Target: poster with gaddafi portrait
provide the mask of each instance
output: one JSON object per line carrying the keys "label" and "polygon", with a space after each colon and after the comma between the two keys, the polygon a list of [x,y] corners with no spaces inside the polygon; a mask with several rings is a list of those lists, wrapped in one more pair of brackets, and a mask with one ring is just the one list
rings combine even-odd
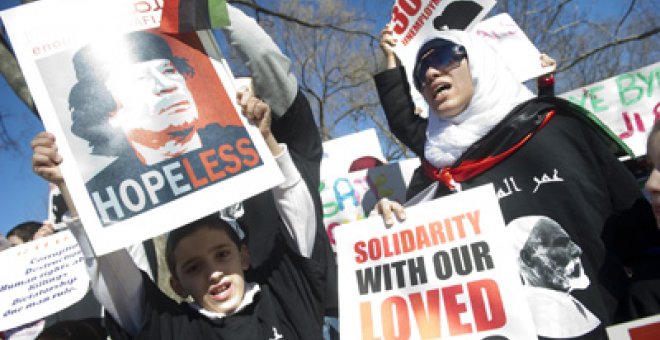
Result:
{"label": "poster with gaddafi portrait", "polygon": [[157,29],[162,8],[160,0],[42,0],[2,12],[2,18],[26,80],[47,130],[55,135],[59,151],[64,159],[61,168],[95,253],[100,255],[163,233],[270,188],[282,180],[281,174],[257,129],[247,123],[239,112],[232,78],[209,31],[162,35]]}
{"label": "poster with gaddafi portrait", "polygon": [[590,85],[561,94],[560,96],[592,112],[624,142],[634,153],[638,157],[646,154],[646,141],[653,125],[660,115],[660,62],[639,69],[624,73]]}
{"label": "poster with gaddafi portrait", "polygon": [[380,216],[340,226],[335,230],[339,273],[340,307],[340,324],[342,337],[367,340],[382,339],[494,339],[525,340],[538,338],[521,284],[516,258],[510,242],[505,236],[505,226],[493,186],[486,185],[407,208],[405,221],[386,229]]}

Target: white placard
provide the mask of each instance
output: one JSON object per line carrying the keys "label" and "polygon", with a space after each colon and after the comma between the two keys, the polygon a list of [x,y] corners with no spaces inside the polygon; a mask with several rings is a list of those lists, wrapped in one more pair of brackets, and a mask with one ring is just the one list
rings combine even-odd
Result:
{"label": "white placard", "polygon": [[407,220],[387,229],[379,216],[336,227],[340,301],[340,324],[342,337],[357,339],[397,338],[402,339],[483,339],[488,337],[527,340],[537,337],[522,287],[513,250],[504,233],[504,222],[493,186],[487,185],[414,206],[406,210]]}
{"label": "white placard", "polygon": [[473,32],[480,38],[487,42],[500,56],[514,75],[518,81],[522,83],[548,73],[554,68],[552,67],[541,67],[540,52],[533,44],[508,13],[502,13],[487,19],[480,22],[474,27]]}
{"label": "white placard", "polygon": [[0,252],[0,261],[3,265],[3,274],[0,279],[0,330],[6,330],[18,327],[43,318],[66,308],[82,299],[89,290],[89,277],[85,268],[84,258],[79,246],[70,231],[65,230],[55,234],[13,247]]}
{"label": "white placard", "polygon": [[[257,129],[247,123],[239,112],[232,78],[209,31],[165,36],[152,29],[160,24],[160,1],[113,0],[43,0],[3,11],[1,15],[26,80],[47,130],[56,136],[59,151],[64,159],[61,168],[95,252],[100,255],[166,232],[207,214],[261,192],[281,182],[283,177]],[[168,152],[157,156],[162,158],[151,162],[150,155],[157,146]],[[136,112],[148,112],[152,118],[141,120]],[[139,108],[125,113],[131,104]]]}
{"label": "white placard", "polygon": [[579,105],[592,112],[629,146],[634,153],[638,157],[646,154],[646,141],[653,124],[660,116],[660,62],[630,72],[624,73],[590,85],[564,93],[559,96]]}
{"label": "white placard", "polygon": [[352,163],[357,160],[363,157],[372,157],[385,164],[385,159],[375,129],[371,128],[365,130],[329,140],[323,143],[323,157],[321,163],[321,178],[331,177],[348,173]]}

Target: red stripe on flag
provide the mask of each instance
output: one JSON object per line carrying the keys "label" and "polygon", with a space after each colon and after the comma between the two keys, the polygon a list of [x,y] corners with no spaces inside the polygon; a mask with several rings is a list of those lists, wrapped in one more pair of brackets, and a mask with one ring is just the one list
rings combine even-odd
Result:
{"label": "red stripe on flag", "polygon": [[163,4],[163,8],[161,18],[160,30],[164,32],[170,33],[174,33],[179,32],[179,16],[180,0],[165,0]]}

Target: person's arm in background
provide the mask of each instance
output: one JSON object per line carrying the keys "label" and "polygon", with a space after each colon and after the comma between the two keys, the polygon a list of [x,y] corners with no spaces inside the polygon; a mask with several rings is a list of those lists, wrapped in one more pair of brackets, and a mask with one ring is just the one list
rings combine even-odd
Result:
{"label": "person's arm in background", "polygon": [[297,95],[298,85],[296,78],[291,70],[292,66],[290,59],[284,55],[272,39],[255,20],[228,3],[228,12],[231,24],[223,29],[228,42],[238,53],[240,57],[250,71],[253,80],[254,94],[268,104],[276,117],[280,117],[287,112]]}
{"label": "person's arm in background", "polygon": [[78,214],[67,185],[62,176],[59,166],[63,160],[57,149],[54,136],[47,132],[41,132],[32,141],[33,156],[32,161],[33,171],[42,178],[58,186],[68,207],[73,222],[68,223],[72,233],[76,238],[84,255],[87,269],[95,296],[112,317],[130,334],[136,334],[141,324],[142,318],[142,307],[140,302],[144,293],[142,278],[140,271],[125,249],[119,250],[97,258],[90,245],[83,227],[78,218]]}
{"label": "person's arm in background", "polygon": [[393,30],[387,25],[381,32],[381,37],[380,46],[386,58],[386,65],[387,69],[375,75],[374,79],[382,107],[389,125],[391,131],[403,144],[409,148],[419,157],[424,157],[424,145],[426,137],[426,128],[429,122],[424,118],[420,117],[415,111],[415,104],[411,96],[410,87],[404,67],[400,65],[399,61],[395,54],[393,49],[397,42],[393,35]]}
{"label": "person's arm in background", "polygon": [[[292,64],[290,60],[280,49],[273,40],[256,21],[237,8],[227,4],[231,25],[222,29],[228,42],[237,52],[250,71],[253,81],[254,95],[270,106],[273,116],[273,120],[271,129],[278,142],[287,144],[300,171],[304,172],[303,167],[310,168],[310,176],[318,182],[319,172],[320,162],[322,151],[320,136],[308,101],[298,88],[298,82],[292,71]],[[318,187],[317,183],[311,186]]]}

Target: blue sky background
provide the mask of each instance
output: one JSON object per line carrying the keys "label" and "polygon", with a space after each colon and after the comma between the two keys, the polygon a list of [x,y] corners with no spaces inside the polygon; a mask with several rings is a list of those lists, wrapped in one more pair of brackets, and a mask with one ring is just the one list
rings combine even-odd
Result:
{"label": "blue sky background", "polygon": [[[0,186],[2,193],[0,200],[1,211],[0,216],[0,233],[4,234],[16,224],[29,220],[43,221],[47,216],[47,195],[48,187],[45,182],[31,172],[31,150],[29,144],[30,140],[40,131],[44,129],[41,123],[17,97],[0,76],[0,114],[4,116],[7,132],[13,140],[18,142],[17,148],[5,149],[0,149]],[[589,9],[593,16],[621,16],[625,8],[629,5],[628,1],[616,1],[580,0],[579,5]],[[383,13],[383,5],[390,9],[391,1],[374,0],[367,2],[366,6],[372,9],[378,8],[377,13]],[[0,10],[19,5],[19,0],[1,0],[0,5]],[[377,27],[381,27],[389,19],[386,13],[383,18],[374,18]]]}

